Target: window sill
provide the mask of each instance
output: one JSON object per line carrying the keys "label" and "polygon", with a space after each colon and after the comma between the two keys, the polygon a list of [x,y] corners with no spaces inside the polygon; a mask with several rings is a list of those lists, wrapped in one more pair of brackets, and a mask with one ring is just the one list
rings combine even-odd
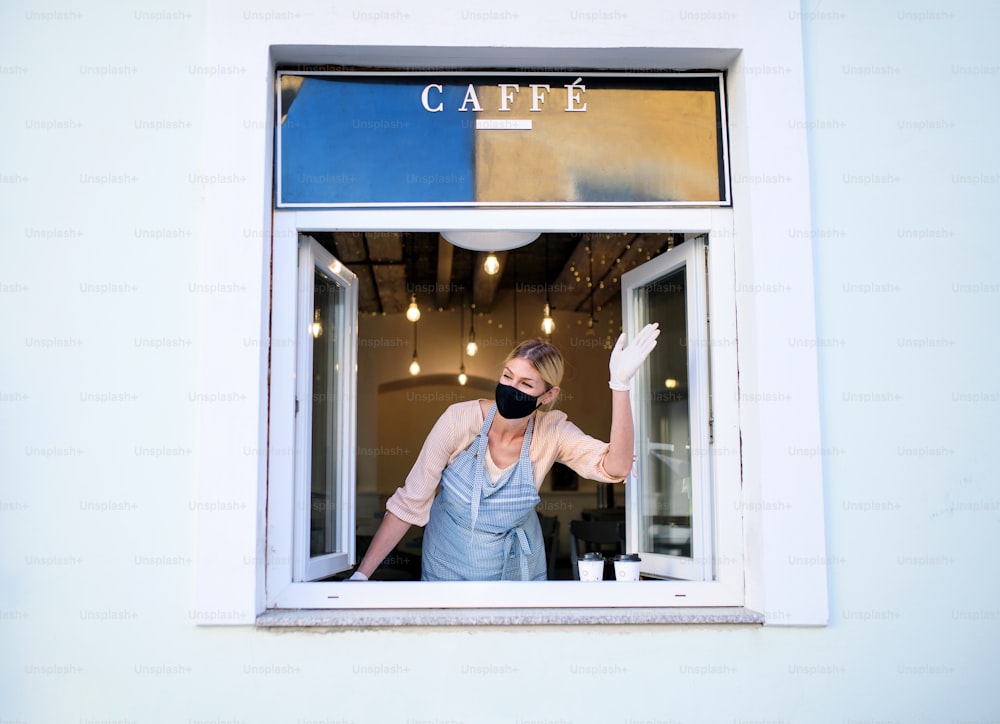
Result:
{"label": "window sill", "polygon": [[256,627],[263,629],[302,629],[331,628],[336,629],[382,627],[441,627],[535,625],[640,625],[675,624],[698,625],[731,624],[764,624],[764,615],[741,607],[693,608],[598,608],[476,609],[352,609],[330,610],[316,609],[270,610],[256,617]]}

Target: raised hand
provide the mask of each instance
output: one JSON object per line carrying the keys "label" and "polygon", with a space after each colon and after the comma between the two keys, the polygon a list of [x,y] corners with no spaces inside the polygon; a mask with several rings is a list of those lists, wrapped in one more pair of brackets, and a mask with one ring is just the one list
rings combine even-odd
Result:
{"label": "raised hand", "polygon": [[656,341],[660,332],[658,323],[651,323],[642,328],[629,345],[625,347],[625,333],[620,335],[612,351],[609,364],[610,377],[609,386],[612,390],[626,391],[630,390],[630,381],[656,345]]}

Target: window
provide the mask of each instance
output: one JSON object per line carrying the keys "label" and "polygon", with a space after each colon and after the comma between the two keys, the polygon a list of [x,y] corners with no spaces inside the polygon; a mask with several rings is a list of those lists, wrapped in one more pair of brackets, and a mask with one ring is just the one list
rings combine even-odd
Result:
{"label": "window", "polygon": [[[386,582],[362,586],[321,579],[353,565],[354,415],[352,381],[357,329],[355,275],[308,236],[321,230],[343,228],[344,211],[276,212],[279,239],[299,238],[296,250],[291,244],[277,245],[273,292],[276,297],[296,296],[295,343],[272,350],[272,408],[294,409],[280,399],[283,394],[295,394],[295,467],[290,471],[279,457],[269,477],[267,600],[268,608],[448,608],[739,606],[743,604],[738,462],[717,458],[717,451],[736,450],[735,424],[709,436],[709,375],[736,380],[735,354],[731,348],[709,356],[706,260],[718,256],[720,274],[731,274],[732,230],[711,224],[731,223],[730,212],[677,209],[664,212],[678,226],[701,222],[706,230],[678,235],[684,243],[631,271],[622,279],[625,292],[625,328],[632,333],[648,320],[660,321],[663,329],[657,350],[636,382],[634,408],[639,449],[638,476],[626,485],[629,547],[641,551],[646,576],[664,579],[582,588],[573,581],[450,583]],[[734,330],[732,282],[717,284],[723,295],[712,328]],[[556,221],[567,224],[576,216],[549,210],[536,213],[549,229]],[[734,399],[717,401],[714,415],[737,416]],[[274,384],[295,368],[295,387]],[[272,414],[272,431],[293,423]],[[427,211],[398,211],[413,223]],[[276,330],[276,336],[285,339],[292,330]]]}

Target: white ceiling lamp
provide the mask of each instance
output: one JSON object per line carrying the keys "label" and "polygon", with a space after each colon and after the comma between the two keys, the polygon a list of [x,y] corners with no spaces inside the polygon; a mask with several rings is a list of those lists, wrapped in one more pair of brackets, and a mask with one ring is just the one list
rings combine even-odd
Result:
{"label": "white ceiling lamp", "polygon": [[449,243],[464,249],[494,253],[522,247],[534,241],[539,237],[541,232],[533,231],[509,231],[497,230],[483,231],[452,230],[439,232]]}

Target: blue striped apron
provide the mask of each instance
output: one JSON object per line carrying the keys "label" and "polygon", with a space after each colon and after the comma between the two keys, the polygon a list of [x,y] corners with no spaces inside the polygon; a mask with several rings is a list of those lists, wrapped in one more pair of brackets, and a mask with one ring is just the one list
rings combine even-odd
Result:
{"label": "blue striped apron", "polygon": [[438,495],[432,505],[429,520],[424,532],[422,558],[422,581],[487,580],[545,580],[547,571],[543,537],[535,508],[540,501],[528,452],[533,432],[534,415],[529,419],[517,464],[504,472],[495,485],[490,482],[484,466],[489,431],[496,412],[495,403],[489,410],[479,434],[466,450],[462,451],[443,471]]}

